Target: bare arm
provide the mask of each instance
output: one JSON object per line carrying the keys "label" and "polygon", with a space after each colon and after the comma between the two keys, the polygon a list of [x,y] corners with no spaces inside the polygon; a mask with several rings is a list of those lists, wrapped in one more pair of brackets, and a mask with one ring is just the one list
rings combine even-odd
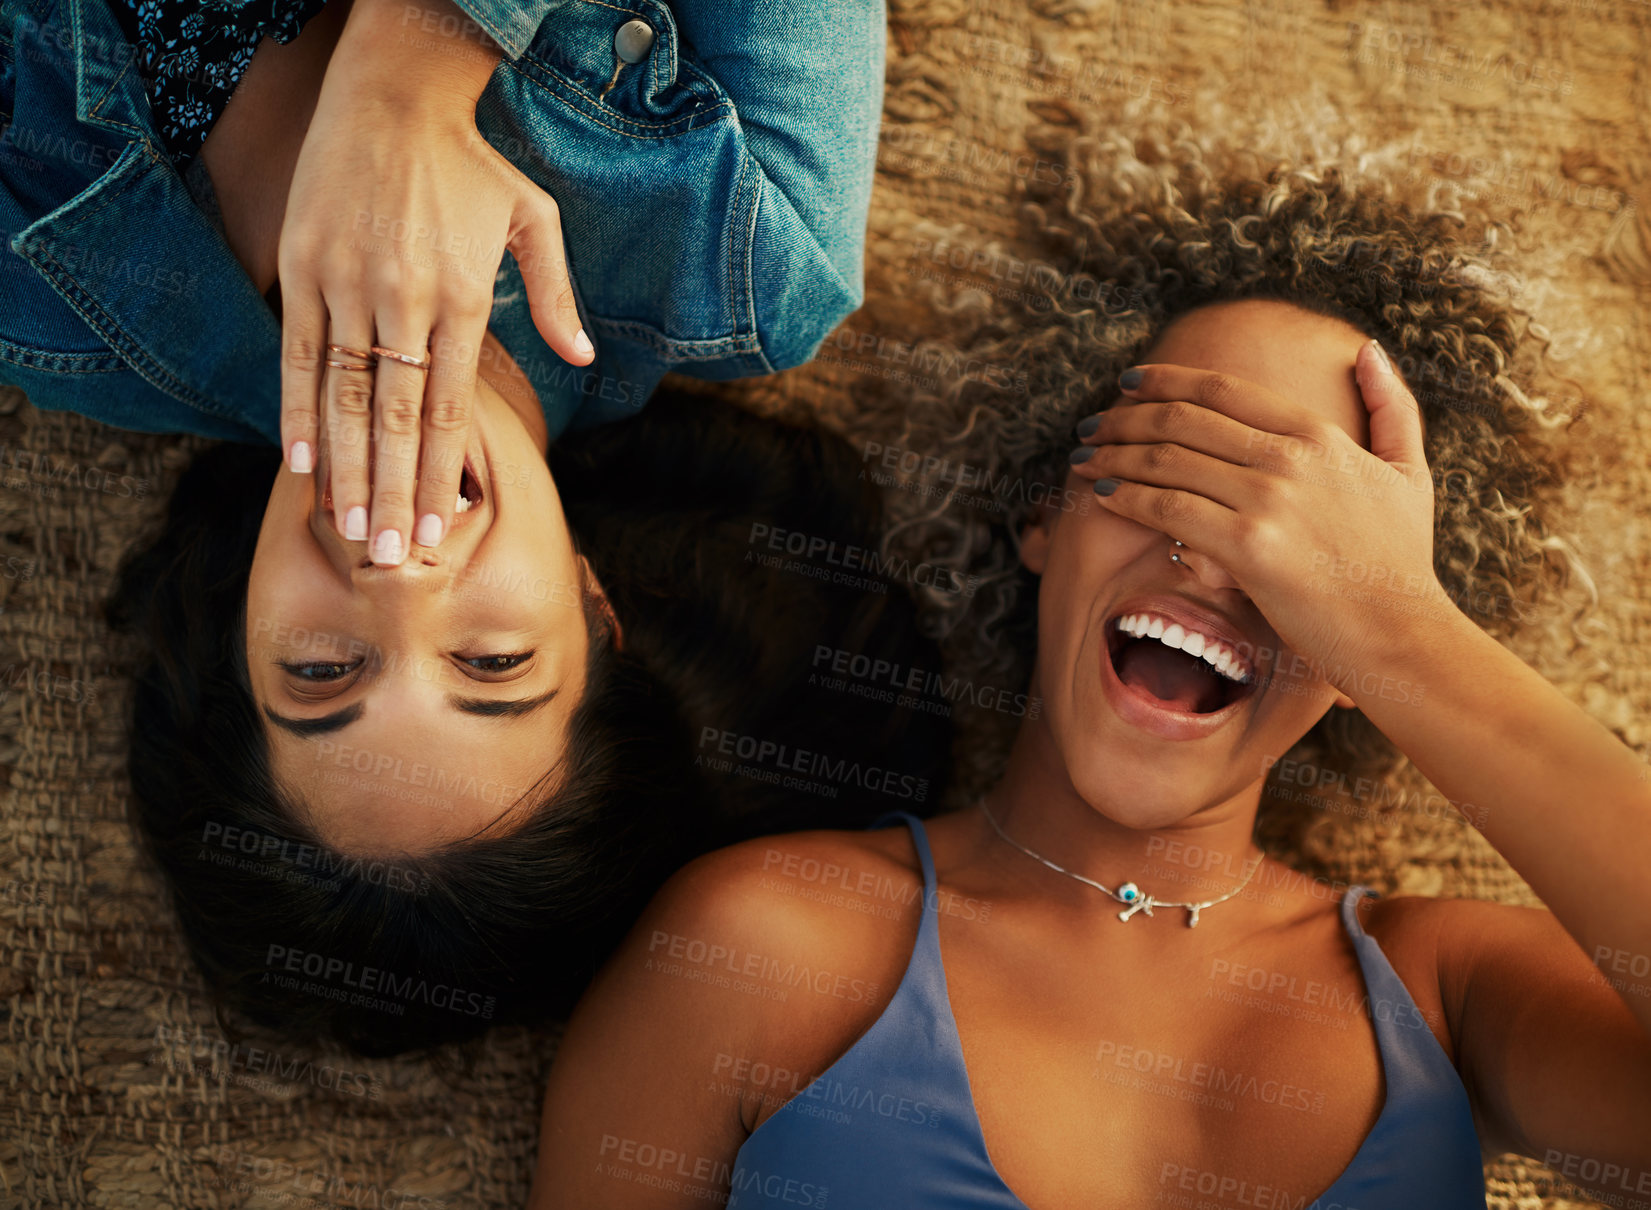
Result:
{"label": "bare arm", "polygon": [[1460,1061],[1487,1146],[1530,1154],[1591,1189],[1651,1194],[1651,935],[1651,904],[1643,871],[1651,850],[1651,784],[1634,753],[1524,663],[1460,615],[1434,618],[1424,634],[1395,645],[1395,673],[1429,686],[1422,702],[1359,701],[1359,705],[1452,801],[1480,805],[1468,814],[1551,909],[1551,913],[1464,901],[1445,904],[1439,944],[1440,979]]}

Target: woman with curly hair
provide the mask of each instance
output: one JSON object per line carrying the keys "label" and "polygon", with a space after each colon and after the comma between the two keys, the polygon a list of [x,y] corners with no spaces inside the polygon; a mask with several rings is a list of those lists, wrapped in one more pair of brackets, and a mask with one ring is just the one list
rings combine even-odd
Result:
{"label": "woman with curly hair", "polygon": [[[1526,605],[1564,578],[1565,553],[1537,512],[1555,484],[1532,340],[1517,309],[1487,291],[1453,219],[1421,213],[1330,174],[1218,172],[1181,143],[1135,148],[1122,140],[1089,154],[1064,207],[1044,211],[1046,246],[1075,269],[1044,302],[978,332],[972,354],[1027,372],[1030,395],[1011,404],[977,381],[923,404],[911,431],[964,435],[914,447],[1060,490],[993,529],[938,512],[908,524],[899,543],[990,576],[981,629],[1009,666],[1028,657],[1029,710],[996,780],[974,804],[928,823],[746,843],[700,858],[669,882],[575,1012],[549,1083],[534,1206],[676,1206],[728,1192],[730,1206],[935,1207],[1180,1206],[1483,1207],[1482,1151],[1541,1155],[1610,1188],[1651,1181],[1651,987],[1633,956],[1651,952],[1651,903],[1641,871],[1651,844],[1651,782],[1632,753],[1465,615],[1454,601],[1494,586]],[[1269,768],[1330,716],[1360,717],[1432,780],[1554,910],[1370,893],[1293,872],[1252,839]],[[1084,274],[1137,299],[1126,311],[1073,300]],[[1323,741],[1357,758],[1356,730],[1343,726]],[[1485,407],[1453,407],[1463,384]]]}

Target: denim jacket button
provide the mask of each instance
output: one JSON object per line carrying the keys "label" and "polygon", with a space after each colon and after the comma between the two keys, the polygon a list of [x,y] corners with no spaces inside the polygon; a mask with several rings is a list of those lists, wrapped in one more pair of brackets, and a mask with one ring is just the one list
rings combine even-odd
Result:
{"label": "denim jacket button", "polygon": [[626,64],[636,64],[647,57],[655,41],[655,31],[648,23],[640,19],[632,19],[619,26],[614,37],[614,49],[619,59]]}

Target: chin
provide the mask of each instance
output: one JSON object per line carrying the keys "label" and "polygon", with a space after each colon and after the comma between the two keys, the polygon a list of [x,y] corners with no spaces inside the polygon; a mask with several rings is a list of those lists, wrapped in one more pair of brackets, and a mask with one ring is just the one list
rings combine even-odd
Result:
{"label": "chin", "polygon": [[1211,784],[1207,793],[1200,792],[1203,779],[1182,760],[1171,766],[1157,766],[1137,753],[1105,753],[1091,741],[1080,756],[1066,762],[1075,792],[1098,814],[1117,825],[1139,831],[1153,830],[1177,825],[1213,803],[1229,796],[1222,788]]}

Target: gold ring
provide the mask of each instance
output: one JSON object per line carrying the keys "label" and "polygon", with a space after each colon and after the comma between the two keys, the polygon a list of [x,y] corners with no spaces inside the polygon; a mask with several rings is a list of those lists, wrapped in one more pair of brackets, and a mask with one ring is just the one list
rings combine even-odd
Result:
{"label": "gold ring", "polygon": [[373,356],[369,353],[338,344],[327,344],[328,352],[343,354],[355,357],[365,361],[371,361]]}
{"label": "gold ring", "polygon": [[373,344],[370,351],[376,356],[390,359],[413,367],[422,370],[427,370],[431,363],[427,356],[423,359]]}
{"label": "gold ring", "polygon": [[348,370],[371,372],[376,367],[371,364],[358,364],[338,361],[333,359],[326,359],[326,365],[330,367]]}

